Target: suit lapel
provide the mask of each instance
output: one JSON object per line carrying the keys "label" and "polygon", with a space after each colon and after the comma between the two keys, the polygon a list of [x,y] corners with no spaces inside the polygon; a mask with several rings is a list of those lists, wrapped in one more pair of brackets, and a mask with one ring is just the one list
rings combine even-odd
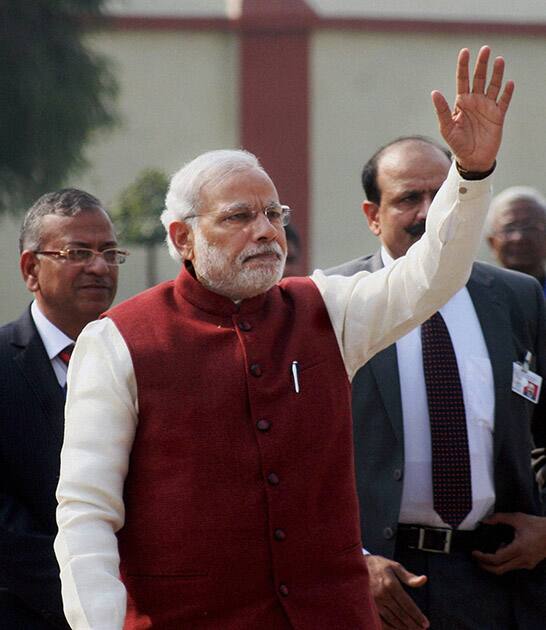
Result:
{"label": "suit lapel", "polygon": [[371,257],[367,263],[364,268],[371,272],[377,271],[383,268],[383,264],[381,256],[381,251],[379,250]]}
{"label": "suit lapel", "polygon": [[[397,357],[396,344],[393,344],[375,355],[369,362],[369,366],[375,378],[380,395],[394,432],[400,444],[403,444],[403,421],[398,364]],[[365,268],[373,272],[383,269],[383,264],[380,250],[372,256]]]}
{"label": "suit lapel", "polygon": [[[495,406],[494,447],[494,462],[497,458],[506,426],[505,419],[506,415],[505,411],[510,408],[511,377],[512,373],[511,365],[513,361],[512,332],[509,314],[503,299],[499,294],[493,276],[484,268],[475,264],[467,287],[477,314],[488,351],[493,373]],[[499,339],[503,339],[506,343],[499,343]]]}
{"label": "suit lapel", "polygon": [[64,405],[64,393],[58,382],[40,337],[31,318],[29,310],[16,323],[12,343],[18,350],[13,359],[16,367],[22,374],[35,396],[48,420],[55,423],[57,418],[62,417]]}
{"label": "suit lapel", "polygon": [[396,344],[393,344],[374,356],[369,362],[369,367],[374,375],[379,393],[397,439],[401,445],[404,443],[403,436],[403,420],[401,399],[399,374],[397,357]]}

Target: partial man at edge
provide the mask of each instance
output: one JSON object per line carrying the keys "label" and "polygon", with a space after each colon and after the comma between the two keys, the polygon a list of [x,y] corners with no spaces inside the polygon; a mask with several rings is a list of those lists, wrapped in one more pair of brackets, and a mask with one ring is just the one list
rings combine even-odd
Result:
{"label": "partial man at edge", "polygon": [[[546,575],[543,560],[546,556],[546,519],[542,517],[530,463],[532,419],[538,421],[539,406],[512,390],[514,362],[523,362],[529,351],[529,371],[546,374],[545,308],[540,286],[529,276],[476,262],[467,285],[439,309],[454,348],[462,396],[469,453],[471,496],[459,525],[451,527],[437,512],[433,439],[428,387],[444,387],[445,362],[435,373],[427,374],[420,326],[377,354],[355,374],[352,385],[355,460],[363,539],[371,586],[385,628],[412,629],[431,626],[434,630],[460,628],[480,630],[539,629],[546,618]],[[362,180],[367,198],[362,207],[370,229],[381,241],[381,250],[327,271],[331,274],[351,275],[363,270],[378,272],[411,253],[424,232],[428,212],[450,169],[450,152],[426,137],[401,137],[378,150],[363,167]],[[459,474],[464,464],[455,448],[454,418],[442,399],[447,445],[440,457],[453,460]]]}
{"label": "partial man at edge", "polygon": [[486,222],[486,234],[488,243],[496,258],[503,267],[532,275],[538,280],[546,295],[546,200],[536,189],[525,186],[515,186],[506,189],[493,198]]}
{"label": "partial man at edge", "polygon": [[[487,218],[485,229],[488,243],[496,258],[503,267],[519,271],[534,276],[542,287],[546,296],[546,200],[538,190],[527,186],[514,186],[504,190],[493,199]],[[546,498],[546,417],[546,397],[544,394],[540,403],[541,412],[534,415],[534,432],[536,442],[539,446],[533,451],[533,465],[545,502]]]}
{"label": "partial man at edge", "polygon": [[291,629],[379,628],[379,619],[368,589],[368,575],[361,551],[353,462],[349,383],[357,369],[376,352],[429,316],[465,283],[479,240],[480,226],[490,200],[490,180],[513,87],[511,81],[502,89],[503,59],[496,58],[490,83],[486,83],[489,48],[480,49],[472,81],[468,72],[469,52],[462,49],[457,62],[457,98],[452,112],[441,93],[432,94],[442,133],[457,158],[430,214],[427,231],[412,254],[380,273],[331,278],[318,271],[310,277],[281,279],[286,255],[285,225],[291,210],[281,205],[274,184],[253,155],[240,151],[213,151],[197,157],[173,176],[162,217],[171,254],[183,263],[180,275],[110,310],[104,320],[91,324],[80,336],[70,368],[66,426],[58,491],[58,533],[55,548],[61,569],[65,612],[73,628],[97,630],[239,628]]}
{"label": "partial man at edge", "polygon": [[64,414],[67,362],[75,342],[82,329],[110,306],[116,292],[119,264],[125,255],[118,250],[113,226],[101,202],[92,195],[78,189],[64,189],[41,196],[25,215],[20,234],[20,268],[26,287],[34,294],[34,301],[19,319],[0,328],[0,478],[0,627],[12,630],[48,630],[68,627],[63,615],[58,565],[53,550],[53,542],[57,529],[55,519],[56,502],[55,493],[59,475],[59,460],[64,428]]}

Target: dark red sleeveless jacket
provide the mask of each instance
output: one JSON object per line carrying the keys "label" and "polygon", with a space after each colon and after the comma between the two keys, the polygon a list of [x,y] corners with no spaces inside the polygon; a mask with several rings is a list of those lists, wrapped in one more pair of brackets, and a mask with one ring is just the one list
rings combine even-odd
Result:
{"label": "dark red sleeveless jacket", "polygon": [[[318,290],[310,279],[287,279],[264,295],[236,304],[203,288],[185,268],[175,281],[164,283],[112,309],[107,315],[115,322],[130,350],[138,388],[139,421],[125,486],[126,521],[118,535],[122,578],[129,594],[125,630],[158,629],[276,630],[294,628],[305,630],[375,630],[380,624],[368,590],[368,577],[361,550],[357,500],[354,481],[349,384],[331,324]],[[295,392],[292,363],[297,360],[300,393]]]}

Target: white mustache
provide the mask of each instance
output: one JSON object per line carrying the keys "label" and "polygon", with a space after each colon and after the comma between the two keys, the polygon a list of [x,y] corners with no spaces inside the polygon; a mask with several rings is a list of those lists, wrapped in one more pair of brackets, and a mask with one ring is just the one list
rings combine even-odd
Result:
{"label": "white mustache", "polygon": [[280,245],[276,242],[266,244],[266,243],[251,246],[247,248],[240,253],[237,258],[237,262],[243,262],[249,258],[257,255],[268,254],[272,253],[278,256],[281,261],[284,257],[284,253]]}

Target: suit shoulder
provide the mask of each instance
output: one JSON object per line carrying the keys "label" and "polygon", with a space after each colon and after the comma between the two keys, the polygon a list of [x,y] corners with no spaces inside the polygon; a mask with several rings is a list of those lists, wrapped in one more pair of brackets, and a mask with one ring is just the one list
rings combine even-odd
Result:
{"label": "suit shoulder", "polygon": [[17,321],[12,321],[7,323],[0,326],[0,338],[3,338],[9,335],[13,332],[16,322]]}
{"label": "suit shoulder", "polygon": [[497,281],[503,283],[512,288],[517,289],[519,288],[536,291],[537,289],[542,290],[539,283],[533,276],[518,271],[506,269],[486,262],[476,262],[473,267],[474,271],[479,273],[488,274]]}
{"label": "suit shoulder", "polygon": [[9,346],[10,341],[13,337],[14,325],[15,322],[10,322],[0,327],[0,352],[3,353],[6,347]]}
{"label": "suit shoulder", "polygon": [[20,318],[0,326],[0,346],[3,348],[11,345],[13,341],[17,341],[24,333],[28,333],[29,328],[31,325],[30,313],[26,310]]}
{"label": "suit shoulder", "polygon": [[350,276],[355,274],[362,270],[366,270],[370,271],[372,260],[375,254],[369,254],[331,268],[324,270],[325,275],[335,275]]}

